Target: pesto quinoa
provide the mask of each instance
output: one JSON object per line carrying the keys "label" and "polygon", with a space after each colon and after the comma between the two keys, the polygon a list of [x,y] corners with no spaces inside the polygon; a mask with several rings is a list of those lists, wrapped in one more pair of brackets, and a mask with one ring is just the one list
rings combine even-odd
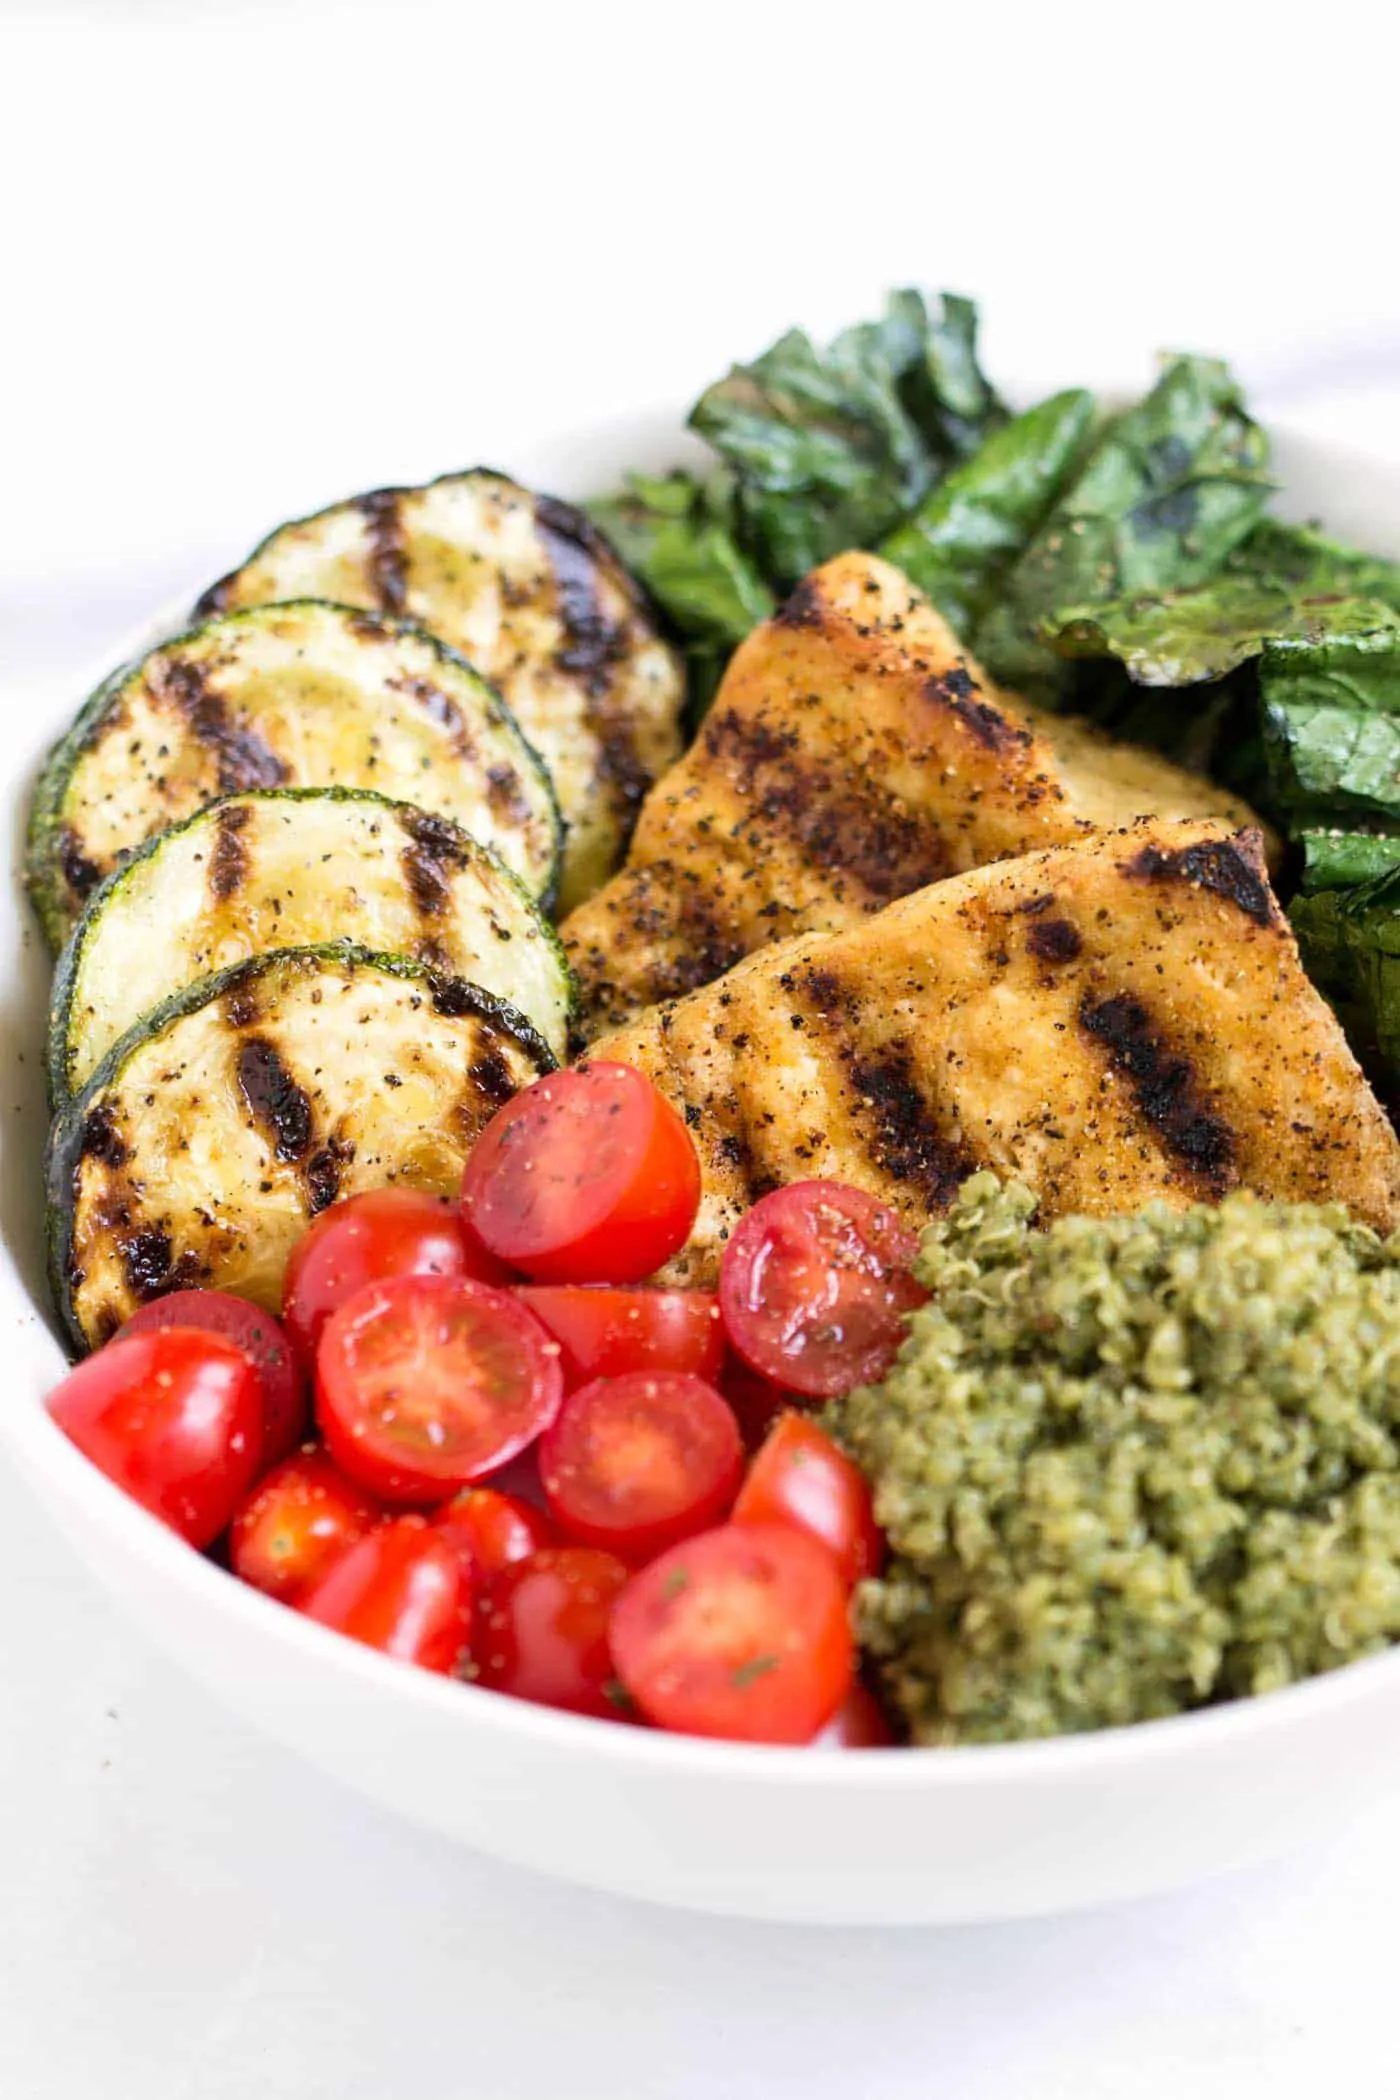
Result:
{"label": "pesto quinoa", "polygon": [[1242,1194],[1176,1214],[1159,1205],[1119,1218],[1064,1217],[1036,1231],[1032,1195],[980,1172],[925,1236],[916,1272],[931,1291],[888,1378],[833,1405],[831,1423],[870,1477],[892,1555],[884,1575],[860,1590],[857,1627],[887,1700],[915,1742],[940,1745],[1037,1737],[1131,1723],[1281,1686],[1380,1650],[1400,1636],[1400,1242],[1351,1223],[1341,1206],[1267,1204]]}

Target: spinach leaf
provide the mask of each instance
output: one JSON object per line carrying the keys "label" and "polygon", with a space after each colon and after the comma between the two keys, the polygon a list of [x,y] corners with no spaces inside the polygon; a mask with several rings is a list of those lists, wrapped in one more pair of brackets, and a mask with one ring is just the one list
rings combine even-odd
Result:
{"label": "spinach leaf", "polygon": [[932,600],[960,636],[968,635],[991,608],[1001,581],[1042,522],[1086,438],[1094,413],[1093,395],[1078,389],[1059,393],[997,428],[967,460],[952,469],[909,519],[885,540],[878,551],[901,569]]}
{"label": "spinach leaf", "polygon": [[792,330],[758,358],[707,389],[691,411],[690,424],[715,447],[735,477],[739,539],[768,582],[783,591],[808,571],[844,548],[874,545],[923,499],[947,463],[970,448],[1007,413],[981,374],[975,357],[975,311],[967,301],[944,300],[941,320],[931,321],[921,295],[907,291],[893,294],[881,320],[847,329],[823,352],[800,330]]}
{"label": "spinach leaf", "polygon": [[960,295],[945,293],[940,296],[940,319],[931,320],[921,296],[916,291],[892,295],[890,309],[903,300],[914,324],[915,352],[901,368],[901,393],[935,456],[943,460],[969,459],[989,435],[1008,420],[1010,413],[980,369],[977,346],[978,315],[975,303]]}
{"label": "spinach leaf", "polygon": [[1384,1091],[1393,1095],[1400,1066],[1400,865],[1348,888],[1330,888],[1295,898],[1289,912],[1307,973],[1333,1002],[1356,1052],[1366,1064],[1379,1060]]}
{"label": "spinach leaf", "polygon": [[1372,833],[1304,830],[1299,839],[1305,856],[1299,887],[1304,895],[1315,895],[1329,890],[1346,889],[1400,867],[1400,838]]}
{"label": "spinach leaf", "polygon": [[1271,638],[1292,637],[1311,642],[1387,628],[1400,632],[1400,616],[1375,600],[1333,594],[1300,595],[1295,585],[1238,575],[1223,575],[1194,589],[1123,597],[1102,604],[1065,607],[1040,625],[1039,634],[1062,655],[1073,657],[1111,656],[1121,662],[1132,680],[1142,686],[1179,687],[1219,679],[1258,655]]}
{"label": "spinach leaf", "polygon": [[1265,519],[1239,547],[1227,566],[1232,572],[1282,585],[1309,596],[1329,594],[1371,599],[1400,611],[1400,563],[1345,547],[1324,537],[1314,529]]}
{"label": "spinach leaf", "polygon": [[630,475],[623,491],[584,506],[628,568],[645,585],[686,657],[689,710],[698,717],[707,707],[733,647],[774,609],[775,597],[735,539],[732,493],[720,475],[703,482],[685,472],[662,476]]}
{"label": "spinach leaf", "polygon": [[1121,596],[1194,587],[1213,578],[1258,522],[1269,495],[1267,438],[1246,412],[1229,367],[1214,359],[1176,355],[1167,361],[1155,386],[1138,404],[1114,418],[1007,578],[1005,593],[973,641],[991,674],[1052,704],[1072,682],[1073,670],[1039,638],[1039,625],[1063,607],[1097,606]]}
{"label": "spinach leaf", "polygon": [[1265,645],[1259,665],[1265,751],[1277,804],[1297,823],[1334,824],[1357,819],[1400,824],[1400,640],[1393,628],[1322,641],[1274,639]]}
{"label": "spinach leaf", "polygon": [[773,611],[775,599],[733,536],[731,507],[721,482],[701,482],[682,471],[659,477],[631,474],[621,494],[587,504],[588,513],[612,543],[626,567],[641,579],[680,634],[733,645]]}

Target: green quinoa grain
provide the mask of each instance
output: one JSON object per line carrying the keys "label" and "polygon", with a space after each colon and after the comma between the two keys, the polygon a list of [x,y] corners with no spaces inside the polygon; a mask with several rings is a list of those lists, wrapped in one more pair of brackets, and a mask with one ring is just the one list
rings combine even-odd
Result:
{"label": "green quinoa grain", "polygon": [[1037,1232],[1031,1194],[980,1173],[925,1236],[917,1271],[931,1292],[888,1379],[834,1404],[830,1423],[869,1475],[892,1554],[885,1575],[859,1591],[858,1629],[888,1701],[917,1743],[1005,1741],[1120,1725],[1286,1684],[1382,1649],[1400,1636],[1400,1239],[1383,1242],[1336,1207],[1272,1205],[1241,1194],[1176,1215],[1159,1205],[1120,1219],[1064,1218]]}

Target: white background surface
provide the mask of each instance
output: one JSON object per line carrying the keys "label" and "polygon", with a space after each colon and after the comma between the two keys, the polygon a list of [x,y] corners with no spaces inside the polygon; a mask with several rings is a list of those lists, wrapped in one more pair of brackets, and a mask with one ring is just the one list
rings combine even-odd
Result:
{"label": "white background surface", "polygon": [[[506,466],[529,435],[680,397],[797,318],[822,329],[865,312],[889,282],[949,283],[982,296],[991,364],[1010,387],[1138,379],[1159,342],[1228,351],[1265,405],[1400,456],[1400,291],[1393,267],[1393,55],[1359,7],[1311,15],[1295,46],[1279,17],[1262,44],[1238,8],[982,10],[971,26],[879,7],[434,8],[89,6],[0,4],[0,719],[60,690],[158,601],[207,580],[279,517],[363,485],[483,459]],[[771,2100],[925,2100],[1299,2100],[1344,2077],[1369,2097],[1400,2088],[1393,1976],[1400,1851],[1400,1743],[1395,1800],[1334,1848],[1216,1887],[1100,1917],[908,1934],[787,1931],[644,1912],[442,1850],[337,1794],[230,1722],[121,1626],[14,1482],[0,1475],[0,2096],[17,2100]]]}

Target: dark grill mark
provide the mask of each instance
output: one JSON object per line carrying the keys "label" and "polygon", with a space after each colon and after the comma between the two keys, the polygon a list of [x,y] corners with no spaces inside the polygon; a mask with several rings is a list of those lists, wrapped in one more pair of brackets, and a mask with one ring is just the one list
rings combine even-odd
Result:
{"label": "dark grill mark", "polygon": [[173,704],[197,741],[207,749],[215,761],[219,792],[227,793],[282,784],[288,777],[288,768],[253,729],[236,721],[225,699],[209,685],[201,665],[176,656],[149,675],[153,693],[158,701]]}
{"label": "dark grill mark", "polygon": [[576,511],[552,498],[542,497],[536,501],[536,521],[553,576],[565,640],[556,660],[562,668],[582,675],[590,697],[598,697],[606,688],[612,668],[626,652],[626,631],[605,613],[598,599],[599,546]]}
{"label": "dark grill mark", "polygon": [[316,1215],[336,1201],[339,1193],[344,1166],[353,1158],[354,1146],[333,1138],[307,1161],[304,1176],[311,1214]]}
{"label": "dark grill mark", "polygon": [[834,893],[842,895],[845,881],[857,884],[877,903],[888,903],[943,876],[951,869],[947,850],[933,815],[884,799],[873,777],[836,782],[821,768],[802,763],[796,752],[797,738],[789,731],[778,733],[730,708],[709,727],[709,749],[725,763],[734,781],[745,785],[752,810],[744,828],[768,828],[795,841],[811,861],[830,871]]}
{"label": "dark grill mark", "polygon": [[397,675],[385,681],[391,689],[402,693],[414,701],[435,724],[448,732],[454,751],[465,761],[474,762],[478,753],[461,710],[453,698],[428,679],[405,675]]}
{"label": "dark grill mark", "polygon": [[401,853],[401,863],[417,911],[424,918],[442,916],[451,903],[451,875],[465,866],[468,854],[455,827],[440,817],[418,810],[404,810],[400,816],[401,827],[408,836]]}
{"label": "dark grill mark", "polygon": [[486,777],[487,802],[492,812],[501,822],[512,820],[523,826],[528,825],[533,831],[535,819],[520,776],[513,767],[495,764],[488,771]]}
{"label": "dark grill mark", "polygon": [[81,848],[77,835],[70,826],[64,826],[58,836],[58,862],[66,885],[76,899],[85,899],[101,878],[101,871]]}
{"label": "dark grill mark", "polygon": [[1125,873],[1153,882],[1184,880],[1233,904],[1260,926],[1276,924],[1276,910],[1264,872],[1255,857],[1257,833],[1243,835],[1251,842],[1245,849],[1235,840],[1203,841],[1172,852],[1153,845],[1144,846],[1127,865]]}
{"label": "dark grill mark", "polygon": [[242,835],[253,813],[248,806],[224,806],[217,812],[214,843],[209,863],[209,885],[212,896],[219,901],[225,901],[236,893],[246,878],[248,870],[248,854]]}
{"label": "dark grill mark", "polygon": [[289,1163],[303,1160],[311,1144],[313,1120],[310,1102],[305,1092],[297,1084],[274,1045],[264,1038],[256,1037],[244,1042],[239,1051],[237,1069],[239,1089],[252,1116],[271,1134],[277,1159]]}
{"label": "dark grill mark", "polygon": [[144,1302],[163,1292],[170,1276],[173,1251],[169,1233],[158,1225],[133,1234],[118,1242],[118,1250],[127,1283],[133,1295]]}
{"label": "dark grill mark", "polygon": [[775,729],[763,719],[746,717],[731,706],[710,714],[704,733],[705,747],[714,757],[733,761],[737,769],[744,770],[787,760],[797,752],[800,739],[796,729],[786,724]]}
{"label": "dark grill mark", "polygon": [[821,591],[813,576],[809,575],[800,580],[772,617],[774,625],[792,629],[821,629],[826,618],[826,606]]}
{"label": "dark grill mark", "polygon": [[517,1089],[516,1082],[500,1049],[492,1047],[480,1053],[469,1068],[469,1075],[478,1096],[488,1102],[493,1110],[512,1098]]}
{"label": "dark grill mark", "polygon": [[1004,753],[1013,748],[1028,746],[1032,740],[1029,732],[1017,726],[996,708],[981,698],[979,686],[963,666],[956,666],[941,675],[927,679],[921,690],[925,698],[948,709],[959,719],[983,748],[995,753]]}
{"label": "dark grill mark", "polygon": [[1080,933],[1068,920],[1059,917],[1034,920],[1028,931],[1026,944],[1028,952],[1038,959],[1052,963],[1063,963],[1075,959],[1083,949]]}
{"label": "dark grill mark", "polygon": [[370,584],[380,607],[394,614],[403,614],[407,599],[407,559],[400,513],[400,490],[382,489],[362,495],[357,506],[364,519],[369,543],[367,565]]}
{"label": "dark grill mark", "polygon": [[1190,1058],[1173,1051],[1154,1030],[1147,1009],[1133,995],[1122,993],[1095,1000],[1088,995],[1081,1003],[1078,1017],[1085,1032],[1107,1049],[1111,1065],[1128,1079],[1141,1111],[1168,1150],[1216,1196],[1222,1195],[1234,1177],[1234,1138],[1228,1124],[1204,1103]]}
{"label": "dark grill mark", "polygon": [[117,1126],[115,1113],[110,1104],[99,1103],[87,1113],[83,1123],[80,1144],[80,1157],[90,1157],[113,1169],[122,1167],[129,1158],[129,1149]]}
{"label": "dark grill mark", "polygon": [[586,710],[587,725],[598,746],[597,773],[611,791],[608,801],[629,836],[631,822],[654,778],[637,750],[634,725],[625,706],[607,704],[613,688],[613,672],[626,659],[629,645],[628,627],[607,615],[598,596],[600,564],[610,561],[607,547],[577,511],[547,496],[536,500],[536,525],[552,571],[564,641],[555,658],[559,668],[581,679],[589,704]]}
{"label": "dark grill mark", "polygon": [[892,1180],[915,1189],[931,1211],[943,1208],[977,1164],[963,1147],[940,1134],[934,1107],[920,1088],[911,1047],[895,1041],[868,1056],[842,1048],[851,1086],[873,1124],[867,1147],[874,1161]]}

